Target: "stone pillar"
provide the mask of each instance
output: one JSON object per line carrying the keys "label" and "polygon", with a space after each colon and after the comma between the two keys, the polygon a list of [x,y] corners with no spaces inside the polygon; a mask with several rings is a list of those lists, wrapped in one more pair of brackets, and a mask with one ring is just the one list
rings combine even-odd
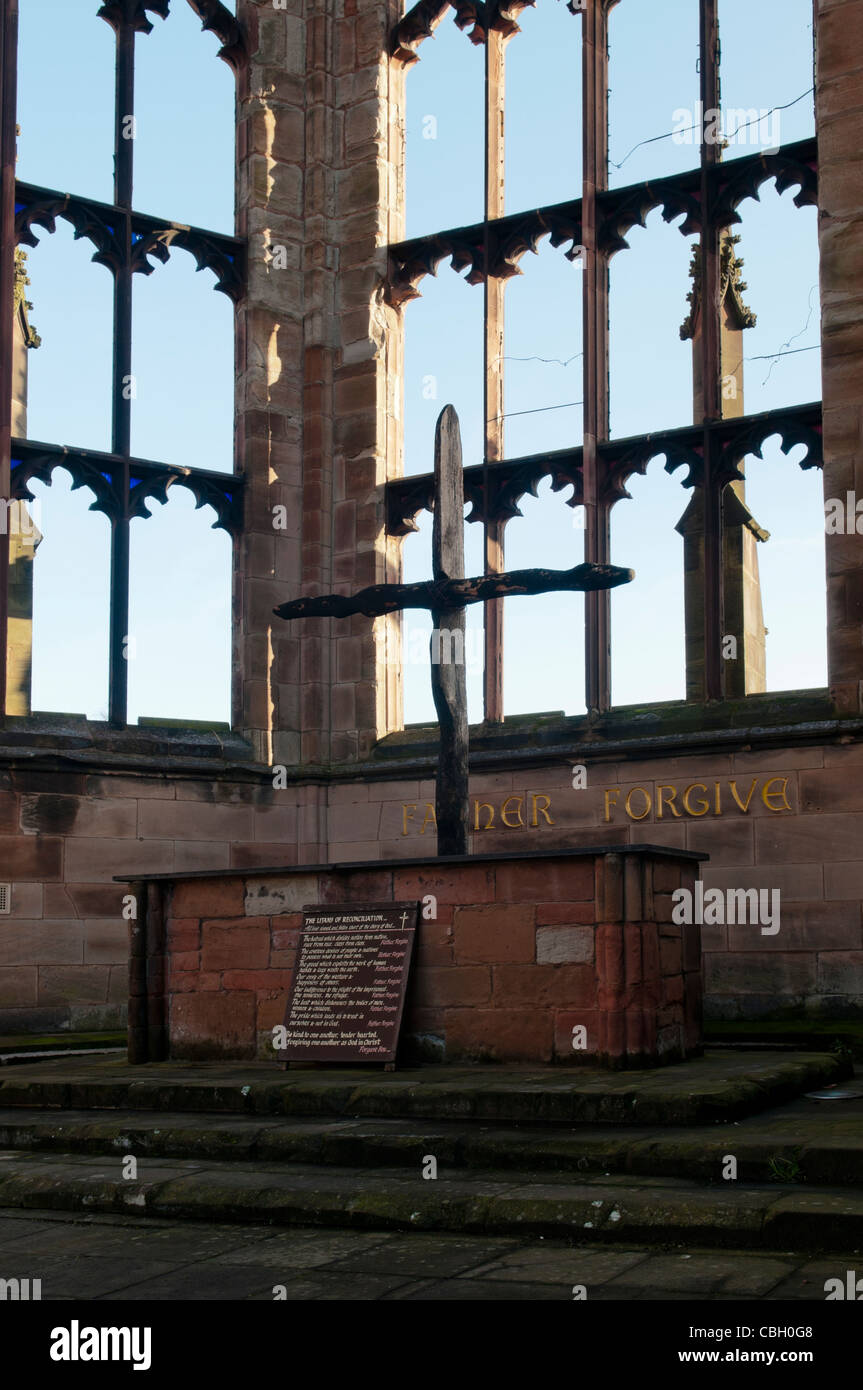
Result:
{"label": "stone pillar", "polygon": [[[863,278],[863,165],[860,158],[858,121],[854,113],[863,72],[863,10],[856,0],[815,0],[817,30],[816,113],[819,147],[819,217],[824,423],[824,497],[846,501],[849,492],[863,499]],[[846,529],[850,534],[826,534],[829,682],[839,712],[863,711],[863,534],[857,534],[853,520]]]}
{"label": "stone pillar", "polygon": [[249,238],[249,293],[239,311],[237,412],[239,461],[248,478],[245,534],[240,542],[236,586],[238,643],[234,722],[251,738],[258,758],[272,764],[316,765],[362,757],[379,736],[400,724],[398,670],[386,656],[398,651],[399,618],[308,621],[290,625],[272,615],[274,604],[307,592],[346,591],[399,577],[400,547],[385,537],[383,483],[400,471],[401,325],[399,314],[384,303],[388,243],[402,234],[403,69],[389,58],[388,35],[400,12],[396,0],[287,0],[283,9],[266,0],[239,0],[238,15],[248,31],[251,58],[238,95],[238,230]]}
{"label": "stone pillar", "polygon": [[[25,716],[31,714],[33,623],[33,575],[35,552],[42,538],[34,519],[32,506],[22,501],[11,504],[4,518],[10,532],[9,552],[6,710],[9,715]],[[26,271],[26,252],[19,248],[16,252],[12,376],[12,436],[22,438],[27,436],[28,351],[39,346],[41,340],[29,322],[28,311],[32,306],[24,297],[29,281]]]}
{"label": "stone pillar", "polygon": [[[745,481],[730,484],[723,493],[723,586],[724,616],[723,635],[736,639],[737,656],[725,662],[725,696],[731,699],[766,691],[766,631],[763,618],[757,544],[768,540],[770,535],[758,525],[745,503]],[[721,334],[720,338],[721,408],[723,418],[740,418],[745,414],[743,330],[755,324],[757,318],[743,302],[742,262],[735,249],[741,237],[725,232],[721,242]],[[684,540],[687,701],[705,700],[704,623],[704,565],[703,494],[697,488],[676,528]],[[694,247],[691,269],[693,285],[688,296],[690,312],[680,331],[682,339],[693,342],[693,420],[699,425],[704,417],[701,339],[700,247]]]}

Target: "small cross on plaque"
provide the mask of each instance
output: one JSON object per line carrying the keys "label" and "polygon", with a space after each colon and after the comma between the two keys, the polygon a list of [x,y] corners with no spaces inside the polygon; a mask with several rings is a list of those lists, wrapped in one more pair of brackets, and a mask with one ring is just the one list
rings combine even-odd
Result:
{"label": "small cross on plaque", "polygon": [[[567,570],[528,569],[464,578],[463,512],[464,502],[461,443],[458,418],[453,406],[447,405],[437,420],[434,463],[433,580],[410,584],[383,584],[370,586],[351,596],[332,594],[289,601],[273,609],[277,616],[290,620],[306,617],[376,616],[408,608],[428,608],[434,620],[430,651],[432,692],[440,726],[440,749],[436,782],[436,812],[438,856],[467,854],[468,798],[468,726],[464,647],[465,605],[505,597],[559,591],[591,591],[616,587],[633,579],[633,571],[615,566],[584,563]],[[450,634],[448,655],[456,651],[456,661],[443,660],[442,632]]]}

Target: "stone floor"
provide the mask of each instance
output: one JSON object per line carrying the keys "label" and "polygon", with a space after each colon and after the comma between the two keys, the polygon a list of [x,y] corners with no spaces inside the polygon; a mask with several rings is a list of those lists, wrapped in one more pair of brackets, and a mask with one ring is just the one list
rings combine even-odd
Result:
{"label": "stone floor", "polygon": [[809,1253],[629,1247],[605,1249],[550,1240],[429,1233],[387,1234],[315,1228],[274,1229],[259,1225],[163,1224],[137,1217],[97,1215],[74,1219],[61,1212],[0,1212],[0,1279],[41,1279],[42,1301],[204,1301],[208,1300],[367,1301],[385,1300],[440,1301],[630,1301],[825,1300],[824,1282],[863,1268],[862,1252],[815,1257]]}

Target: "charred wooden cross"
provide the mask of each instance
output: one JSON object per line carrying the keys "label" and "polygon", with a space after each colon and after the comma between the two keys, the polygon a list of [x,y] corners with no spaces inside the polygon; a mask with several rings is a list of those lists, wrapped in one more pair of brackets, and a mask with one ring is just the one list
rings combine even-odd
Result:
{"label": "charred wooden cross", "polygon": [[[528,569],[464,579],[463,492],[462,456],[458,416],[449,404],[441,413],[436,426],[434,467],[433,580],[411,584],[381,584],[368,587],[349,597],[336,594],[298,599],[278,606],[273,612],[281,618],[375,616],[409,608],[430,609],[434,623],[430,647],[432,692],[440,726],[440,748],[436,786],[437,855],[463,855],[467,853],[468,801],[468,721],[464,657],[465,607],[469,604],[518,595],[532,595],[555,591],[592,591],[616,587],[633,579],[633,571],[615,566],[584,563],[567,570]],[[442,656],[442,633],[449,633],[448,655],[455,651],[456,661],[448,661]]]}

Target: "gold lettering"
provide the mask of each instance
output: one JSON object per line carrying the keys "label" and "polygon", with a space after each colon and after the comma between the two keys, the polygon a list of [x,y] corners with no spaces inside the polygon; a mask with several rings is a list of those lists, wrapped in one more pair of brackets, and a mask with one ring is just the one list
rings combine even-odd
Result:
{"label": "gold lettering", "polygon": [[[485,831],[491,829],[494,823],[494,807],[489,803],[481,803],[475,799],[475,822],[474,827],[475,831]],[[481,809],[486,809],[490,812],[487,822],[484,826],[480,826],[479,821]]]}
{"label": "gold lettering", "polygon": [[[634,820],[639,821],[647,817],[650,813],[652,801],[650,794],[645,788],[637,787],[632,789],[626,797],[625,808],[627,815]],[[640,792],[645,798],[645,809],[641,815],[635,815],[631,807],[631,802],[632,798],[636,792]]]}
{"label": "gold lettering", "polygon": [[752,782],[746,802],[742,802],[738,794],[736,781],[732,779],[729,783],[732,793],[737,804],[744,813],[747,813],[755,789],[757,785],[757,778],[754,778]]}
{"label": "gold lettering", "polygon": [[657,818],[662,820],[664,798],[663,793],[670,792],[670,797],[668,801],[668,805],[670,810],[674,816],[680,818],[681,813],[676,807],[674,803],[677,795],[677,790],[672,784],[664,784],[662,785],[657,785],[656,791],[657,795]]}
{"label": "gold lettering", "polygon": [[703,802],[703,809],[699,811],[694,810],[689,802],[690,793],[697,788],[699,788],[706,793],[707,788],[704,784],[692,784],[683,792],[683,805],[688,814],[695,816],[700,816],[705,814],[709,808],[709,802],[705,799]]}
{"label": "gold lettering", "polygon": [[416,809],[416,805],[412,803],[403,803],[403,827],[402,836],[406,836],[408,833],[407,823],[409,819],[413,819],[413,812]]}
{"label": "gold lettering", "polygon": [[[762,799],[766,807],[773,811],[792,810],[787,797],[788,778],[774,777],[766,782],[762,790]],[[785,806],[771,806],[771,798],[782,797]],[[770,792],[769,788],[775,783],[781,783],[781,791]]]}
{"label": "gold lettering", "polygon": [[422,825],[420,833],[421,835],[425,833],[426,825],[431,821],[432,825],[437,826],[435,808],[433,803],[425,803],[426,807],[426,815]]}
{"label": "gold lettering", "polygon": [[[501,819],[504,825],[510,828],[524,827],[521,810],[524,798],[520,796],[509,796],[503,803],[501,809]],[[518,819],[513,825],[507,818],[510,813],[506,810],[512,800],[518,803],[516,812]]]}
{"label": "gold lettering", "polygon": [[[538,827],[538,814],[542,814],[549,825],[555,825],[549,814],[550,804],[550,797],[545,794],[537,794],[533,793],[531,799],[533,804],[531,826]],[[546,805],[543,807],[538,807],[538,800],[543,799]]]}
{"label": "gold lettering", "polygon": [[720,784],[718,780],[715,784],[715,814],[720,817],[722,813],[721,807]]}
{"label": "gold lettering", "polygon": [[[616,805],[620,789],[616,788],[605,790],[605,821],[609,822],[611,819],[610,809],[611,811],[611,805]],[[615,800],[614,803],[610,803],[610,796],[614,796]]]}

